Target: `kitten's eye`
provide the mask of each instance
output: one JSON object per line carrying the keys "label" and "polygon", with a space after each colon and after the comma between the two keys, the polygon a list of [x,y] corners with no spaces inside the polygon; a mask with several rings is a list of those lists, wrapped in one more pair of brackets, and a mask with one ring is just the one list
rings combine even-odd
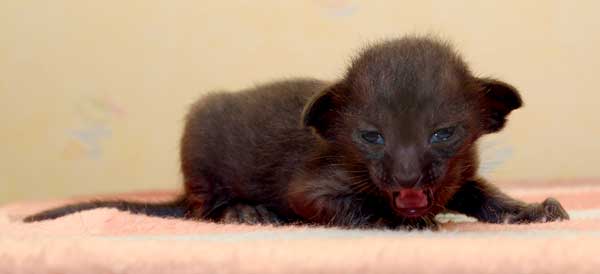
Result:
{"label": "kitten's eye", "polygon": [[446,142],[454,135],[456,127],[449,127],[447,128],[440,129],[433,133],[430,139],[430,143],[432,144]]}
{"label": "kitten's eye", "polygon": [[361,135],[362,139],[371,144],[383,145],[385,142],[383,136],[379,132],[375,131],[365,131],[361,133]]}

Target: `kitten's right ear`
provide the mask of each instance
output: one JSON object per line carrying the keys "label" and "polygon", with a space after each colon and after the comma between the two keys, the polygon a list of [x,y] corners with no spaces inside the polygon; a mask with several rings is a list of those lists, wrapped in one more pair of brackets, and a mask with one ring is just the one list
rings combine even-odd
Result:
{"label": "kitten's right ear", "polygon": [[321,136],[326,137],[329,128],[334,125],[336,117],[340,114],[337,112],[341,106],[341,98],[340,93],[342,90],[342,84],[338,83],[323,90],[312,97],[306,104],[303,110],[301,118],[303,127],[313,127]]}

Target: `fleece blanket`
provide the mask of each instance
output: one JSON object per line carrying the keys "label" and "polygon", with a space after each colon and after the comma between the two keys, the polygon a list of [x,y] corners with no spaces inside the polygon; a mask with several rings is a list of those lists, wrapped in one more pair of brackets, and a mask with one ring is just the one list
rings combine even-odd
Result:
{"label": "fleece blanket", "polygon": [[[483,224],[461,215],[441,215],[437,218],[444,223],[440,231],[347,230],[321,227],[291,226],[230,225],[172,219],[164,219],[131,214],[111,209],[99,209],[82,212],[54,220],[28,224],[19,221],[23,216],[50,207],[85,200],[91,197],[56,201],[13,203],[0,207],[0,273],[280,273],[558,273],[600,273],[600,179],[556,182],[517,183],[501,187],[507,192],[526,201],[539,202],[549,195],[558,198],[570,213],[571,221],[524,225],[505,225]],[[122,198],[145,201],[160,201],[170,199],[177,193],[167,192],[150,192],[92,198]]]}

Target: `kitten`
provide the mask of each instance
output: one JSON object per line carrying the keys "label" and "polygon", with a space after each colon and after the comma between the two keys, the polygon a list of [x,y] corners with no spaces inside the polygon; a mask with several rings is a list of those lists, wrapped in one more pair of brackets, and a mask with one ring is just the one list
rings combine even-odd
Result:
{"label": "kitten", "polygon": [[569,216],[556,199],[549,198],[541,203],[527,204],[506,195],[478,175],[478,155],[475,143],[482,135],[500,131],[505,126],[507,115],[523,105],[518,91],[510,85],[495,79],[475,77],[461,58],[450,45],[435,38],[410,36],[373,45],[362,52],[353,62],[342,79],[332,82],[310,79],[295,79],[276,82],[233,93],[219,92],[205,96],[193,105],[188,115],[181,143],[181,167],[184,177],[185,195],[175,203],[158,205],[138,203],[102,201],[63,207],[28,217],[26,221],[50,219],[81,210],[104,206],[157,216],[171,216],[230,223],[303,223],[360,228],[384,227],[435,228],[435,214],[448,211],[460,212],[484,222],[499,223],[522,223],[567,220]]}

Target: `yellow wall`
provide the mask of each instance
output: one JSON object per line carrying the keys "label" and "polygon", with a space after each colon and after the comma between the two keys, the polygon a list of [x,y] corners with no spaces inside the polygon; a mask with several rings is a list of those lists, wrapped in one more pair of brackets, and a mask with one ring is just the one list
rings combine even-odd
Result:
{"label": "yellow wall", "polygon": [[600,175],[597,157],[600,153],[599,93],[600,43],[600,1],[373,1],[316,0],[298,1],[188,1],[56,0],[52,1],[0,0],[0,201],[119,191],[178,187],[180,181],[177,152],[183,117],[188,105],[203,91],[222,88],[233,89],[280,77],[309,76],[333,79],[342,73],[352,54],[366,42],[411,32],[440,34],[454,41],[477,73],[499,77],[515,85],[522,91],[527,107],[514,113],[506,132],[483,143],[485,172],[498,179],[591,177]]}

